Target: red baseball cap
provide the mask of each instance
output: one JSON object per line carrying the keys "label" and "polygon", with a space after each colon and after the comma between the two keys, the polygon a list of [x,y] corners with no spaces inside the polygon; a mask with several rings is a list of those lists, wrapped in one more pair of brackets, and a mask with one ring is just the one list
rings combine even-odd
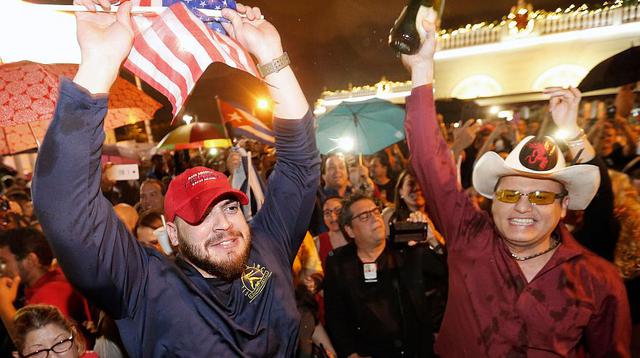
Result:
{"label": "red baseball cap", "polygon": [[166,220],[172,223],[175,219],[176,215],[190,224],[196,224],[200,222],[210,205],[223,196],[230,196],[234,197],[243,205],[248,204],[248,198],[243,192],[233,189],[227,178],[224,174],[205,167],[195,167],[187,170],[173,179],[170,184],[166,194],[164,207]]}

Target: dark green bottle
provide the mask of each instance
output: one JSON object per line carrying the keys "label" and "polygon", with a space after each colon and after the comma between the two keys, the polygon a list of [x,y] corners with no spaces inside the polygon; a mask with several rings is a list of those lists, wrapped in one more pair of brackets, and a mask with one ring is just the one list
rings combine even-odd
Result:
{"label": "dark green bottle", "polygon": [[433,8],[440,16],[444,5],[444,0],[408,0],[407,4],[395,22],[389,34],[389,44],[397,53],[406,54],[413,54],[418,51],[425,36],[424,31],[422,28],[421,21],[423,19],[428,8]]}

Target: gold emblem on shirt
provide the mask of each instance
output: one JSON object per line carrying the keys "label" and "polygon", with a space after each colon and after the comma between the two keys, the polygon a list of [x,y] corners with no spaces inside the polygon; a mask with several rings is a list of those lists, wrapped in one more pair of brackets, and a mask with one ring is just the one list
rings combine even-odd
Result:
{"label": "gold emblem on shirt", "polygon": [[251,302],[262,293],[263,290],[266,286],[271,276],[272,272],[263,267],[259,264],[254,264],[254,265],[246,267],[243,273],[241,278],[243,286],[243,291],[244,295],[248,297]]}

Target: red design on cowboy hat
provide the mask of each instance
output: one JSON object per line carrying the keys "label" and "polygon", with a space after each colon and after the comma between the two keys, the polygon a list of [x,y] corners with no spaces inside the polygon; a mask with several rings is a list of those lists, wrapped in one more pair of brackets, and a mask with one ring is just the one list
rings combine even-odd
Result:
{"label": "red design on cowboy hat", "polygon": [[537,171],[547,171],[553,169],[557,164],[558,158],[557,160],[558,153],[556,145],[548,140],[543,139],[531,138],[523,147],[519,155],[519,161],[526,168]]}

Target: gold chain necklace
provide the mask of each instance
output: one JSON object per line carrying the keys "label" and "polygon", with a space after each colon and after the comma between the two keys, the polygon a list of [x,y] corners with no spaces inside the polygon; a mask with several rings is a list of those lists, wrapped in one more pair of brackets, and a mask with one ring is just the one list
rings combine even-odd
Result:
{"label": "gold chain necklace", "polygon": [[554,239],[554,241],[552,245],[547,249],[541,252],[527,256],[522,257],[510,252],[511,257],[518,261],[525,261],[545,254],[553,250],[559,246],[561,242],[559,241],[561,240]]}

